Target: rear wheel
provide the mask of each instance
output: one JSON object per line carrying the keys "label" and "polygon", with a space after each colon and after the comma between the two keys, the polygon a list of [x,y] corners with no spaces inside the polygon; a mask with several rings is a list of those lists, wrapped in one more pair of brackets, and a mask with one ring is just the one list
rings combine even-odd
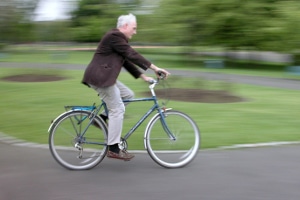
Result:
{"label": "rear wheel", "polygon": [[192,161],[195,157],[200,147],[200,132],[198,128],[196,123],[187,115],[181,112],[172,110],[168,110],[163,113],[164,117],[162,118],[160,114],[155,115],[150,121],[146,129],[145,138],[145,144],[148,152],[151,157],[155,162],[164,167],[169,168],[177,168],[182,167],[186,165]]}
{"label": "rear wheel", "polygon": [[49,139],[49,145],[50,151],[55,160],[61,165],[66,168],[73,170],[81,170],[90,169],[94,167],[100,163],[104,158],[106,154],[107,150],[107,126],[103,120],[96,116],[91,123],[91,112],[85,111],[78,111],[70,111],[63,114],[60,118],[55,121],[50,130]]}

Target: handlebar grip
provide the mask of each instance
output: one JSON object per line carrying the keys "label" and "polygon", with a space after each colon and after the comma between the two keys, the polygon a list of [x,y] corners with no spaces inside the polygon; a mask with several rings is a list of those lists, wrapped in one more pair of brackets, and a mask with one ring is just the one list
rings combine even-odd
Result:
{"label": "handlebar grip", "polygon": [[158,71],[157,74],[158,74],[160,79],[164,79],[166,76],[162,71]]}

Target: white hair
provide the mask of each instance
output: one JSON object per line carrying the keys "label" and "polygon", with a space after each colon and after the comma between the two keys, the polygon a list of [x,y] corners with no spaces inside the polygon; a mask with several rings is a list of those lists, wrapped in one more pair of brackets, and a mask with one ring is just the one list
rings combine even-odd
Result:
{"label": "white hair", "polygon": [[133,23],[131,22],[136,22],[136,16],[130,13],[131,14],[125,15],[123,15],[119,16],[117,23],[117,28],[119,28],[125,25],[126,24]]}

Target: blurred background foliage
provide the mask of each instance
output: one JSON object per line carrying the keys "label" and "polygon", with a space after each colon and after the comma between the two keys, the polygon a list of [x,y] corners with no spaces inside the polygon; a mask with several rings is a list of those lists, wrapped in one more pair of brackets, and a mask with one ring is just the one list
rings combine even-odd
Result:
{"label": "blurred background foliage", "polygon": [[300,41],[300,5],[298,0],[203,0],[85,0],[78,0],[76,9],[72,11],[71,18],[67,20],[45,21],[36,21],[32,20],[39,0],[1,0],[0,7],[0,44],[44,42],[98,42],[106,31],[116,26],[117,16],[131,12],[136,15],[138,20],[138,33],[131,42],[139,44],[181,45],[186,46],[220,46],[230,50],[255,50],[285,52],[299,51]]}

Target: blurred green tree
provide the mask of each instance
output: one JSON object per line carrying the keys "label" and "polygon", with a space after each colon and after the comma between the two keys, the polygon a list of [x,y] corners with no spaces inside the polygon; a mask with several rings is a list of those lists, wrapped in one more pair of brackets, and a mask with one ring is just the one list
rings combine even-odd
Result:
{"label": "blurred green tree", "polygon": [[282,15],[285,22],[284,24],[285,30],[285,37],[281,45],[285,47],[289,47],[289,48],[294,51],[298,51],[296,52],[299,56],[300,46],[300,4],[299,2],[295,0],[296,1],[282,1],[280,2],[278,8],[279,6],[278,13],[279,11]]}
{"label": "blurred green tree", "polygon": [[29,42],[34,40],[34,26],[31,21],[33,12],[37,4],[38,0],[1,0],[0,5],[0,42],[9,43]]}
{"label": "blurred green tree", "polygon": [[75,41],[80,42],[94,42],[99,41],[100,37],[107,31],[112,28],[116,26],[116,16],[122,15],[122,11],[120,5],[116,3],[109,0],[80,0],[78,7],[72,14],[71,24],[72,36]]}
{"label": "blurred green tree", "polygon": [[77,9],[72,13],[71,26],[73,39],[78,42],[98,42],[101,36],[107,31],[112,28],[116,27],[117,17],[120,15],[130,13],[137,15],[138,25],[138,35],[134,37],[133,41],[150,42],[155,41],[156,35],[152,31],[156,27],[149,27],[149,23],[150,24],[154,23],[152,15],[153,10],[160,0],[79,0]]}
{"label": "blurred green tree", "polygon": [[[160,8],[156,11],[155,15],[160,17],[157,21],[159,24],[157,32],[159,32],[163,41],[175,42],[182,45],[214,45],[223,46],[230,49],[248,49],[269,50],[284,51],[296,48],[294,41],[299,41],[300,36],[299,31],[299,3],[295,0],[286,1],[280,0],[247,0],[243,1],[237,0],[211,0],[207,1],[191,0],[187,2],[184,0],[162,0],[160,4]],[[298,26],[295,30],[292,24]]]}
{"label": "blurred green tree", "polygon": [[68,20],[59,20],[55,21],[46,21],[36,22],[34,23],[35,27],[35,40],[38,42],[71,42],[73,41],[71,37],[70,38],[71,31],[69,27],[70,25],[70,21]]}

